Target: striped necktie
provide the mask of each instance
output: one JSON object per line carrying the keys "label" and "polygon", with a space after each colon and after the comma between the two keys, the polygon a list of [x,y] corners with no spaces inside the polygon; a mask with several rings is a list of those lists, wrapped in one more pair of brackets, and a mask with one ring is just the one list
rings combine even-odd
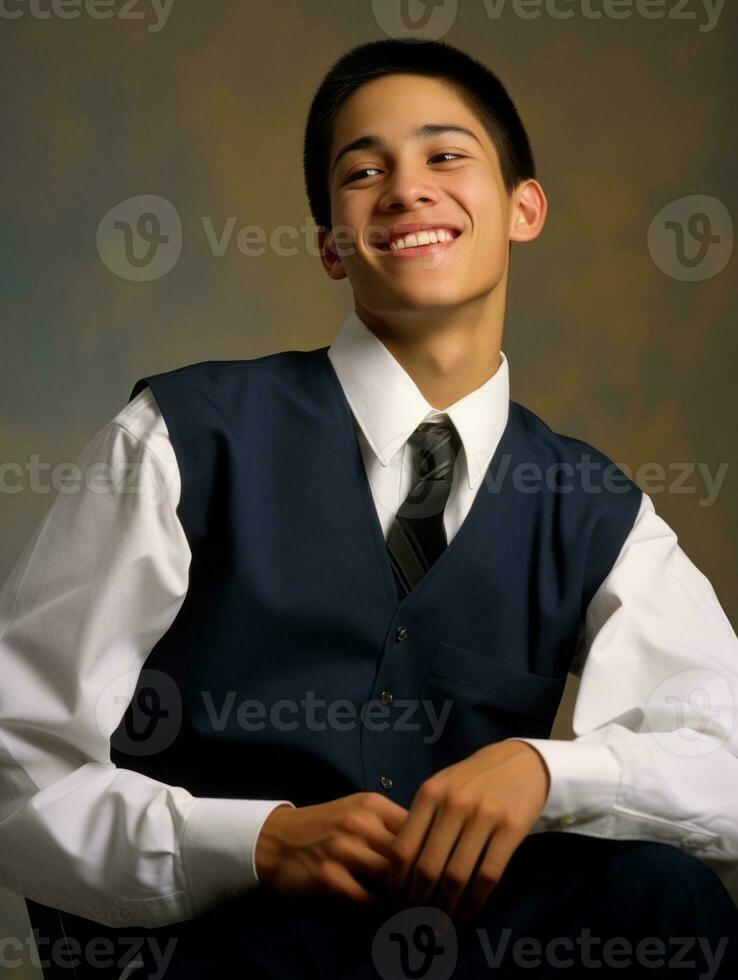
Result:
{"label": "striped necktie", "polygon": [[447,546],[447,540],[443,521],[444,511],[450,492],[455,461],[460,447],[460,438],[450,418],[437,422],[422,422],[407,440],[415,450],[413,458],[413,481],[409,494],[398,510],[387,539],[387,548],[400,595],[404,596],[415,586]]}

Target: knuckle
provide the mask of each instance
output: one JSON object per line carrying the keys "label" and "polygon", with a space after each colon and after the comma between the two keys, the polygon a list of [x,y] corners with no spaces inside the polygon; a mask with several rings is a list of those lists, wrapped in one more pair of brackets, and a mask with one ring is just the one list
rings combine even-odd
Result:
{"label": "knuckle", "polygon": [[486,822],[496,822],[500,815],[500,809],[498,803],[493,800],[484,800],[479,803],[477,811],[479,817]]}
{"label": "knuckle", "polygon": [[472,803],[472,799],[467,792],[456,790],[449,793],[446,799],[446,805],[448,809],[454,812],[464,812],[468,810]]}
{"label": "knuckle", "polygon": [[363,834],[366,830],[366,817],[360,810],[348,810],[342,817],[340,824],[341,828],[347,832],[353,834]]}
{"label": "knuckle", "polygon": [[506,811],[504,819],[506,825],[509,829],[523,833],[527,828],[527,823],[524,814],[516,809]]}
{"label": "knuckle", "polygon": [[331,838],[327,845],[328,850],[332,859],[343,859],[349,852],[349,845],[348,838],[342,834],[334,834]]}
{"label": "knuckle", "polygon": [[440,784],[431,779],[429,779],[422,784],[418,791],[417,795],[421,797],[424,802],[434,802],[441,798],[442,792]]}

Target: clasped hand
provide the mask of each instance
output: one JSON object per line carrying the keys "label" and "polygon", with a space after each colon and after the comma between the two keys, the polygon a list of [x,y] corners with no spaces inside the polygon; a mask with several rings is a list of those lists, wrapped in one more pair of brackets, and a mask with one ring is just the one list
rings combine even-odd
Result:
{"label": "clasped hand", "polygon": [[390,899],[396,905],[432,904],[451,915],[457,912],[460,919],[471,916],[483,906],[518,846],[536,822],[547,798],[550,783],[547,766],[538,752],[526,743],[510,741],[490,744],[461,761],[438,772],[421,785],[392,847],[388,884]]}
{"label": "clasped hand", "polygon": [[511,740],[489,744],[459,762],[438,771],[421,785],[408,810],[379,793],[358,793],[325,803],[301,808],[277,807],[267,818],[257,841],[256,862],[258,876],[265,885],[286,894],[338,894],[360,904],[387,903],[397,907],[431,904],[461,919],[471,916],[483,906],[519,844],[527,836],[543,809],[550,786],[549,772],[541,755],[527,743]]}

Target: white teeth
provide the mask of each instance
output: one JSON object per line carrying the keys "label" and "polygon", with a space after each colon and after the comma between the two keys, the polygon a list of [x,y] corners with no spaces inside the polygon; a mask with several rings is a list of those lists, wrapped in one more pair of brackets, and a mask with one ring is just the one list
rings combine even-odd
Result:
{"label": "white teeth", "polygon": [[411,233],[390,243],[390,249],[394,251],[406,248],[415,247],[431,243],[444,242],[453,240],[453,234],[445,228],[441,228],[415,233]]}

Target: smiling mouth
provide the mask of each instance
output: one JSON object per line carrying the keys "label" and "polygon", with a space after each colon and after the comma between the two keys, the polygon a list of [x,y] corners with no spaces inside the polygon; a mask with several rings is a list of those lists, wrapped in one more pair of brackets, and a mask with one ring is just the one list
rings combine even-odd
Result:
{"label": "smiling mouth", "polygon": [[439,250],[452,244],[463,233],[457,229],[443,229],[452,235],[451,240],[424,243],[413,246],[396,246],[394,249],[389,242],[377,242],[373,243],[373,247],[378,251],[384,254],[390,254],[395,255],[409,253],[422,254],[422,252],[429,250]]}

